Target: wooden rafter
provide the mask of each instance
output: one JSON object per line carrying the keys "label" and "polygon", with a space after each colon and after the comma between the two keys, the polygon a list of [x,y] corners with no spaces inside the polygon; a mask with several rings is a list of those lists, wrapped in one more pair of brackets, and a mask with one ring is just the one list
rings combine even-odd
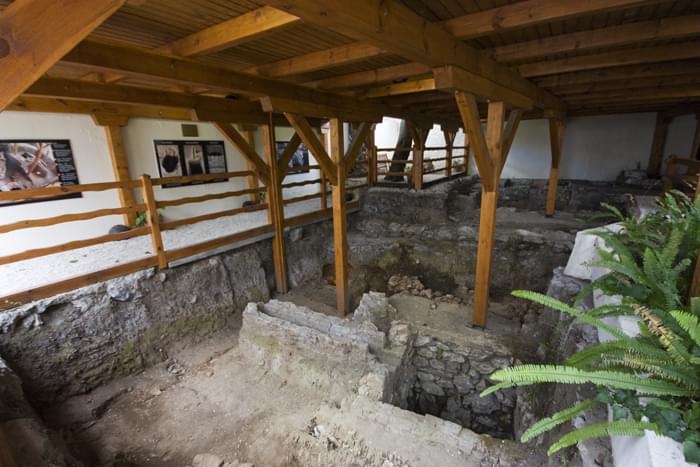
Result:
{"label": "wooden rafter", "polygon": [[321,89],[343,89],[355,87],[373,85],[391,82],[398,79],[412,78],[418,76],[431,74],[431,68],[425,65],[417,63],[409,63],[407,64],[397,65],[366,71],[357,72],[328,78],[306,83],[306,85]]}
{"label": "wooden rafter", "polygon": [[0,13],[0,67],[3,71],[2,86],[0,90],[0,111],[2,111],[30,85],[50,68],[67,52],[103,22],[123,4],[125,0],[96,0],[88,2],[77,2],[65,0],[15,0]]}
{"label": "wooden rafter", "polygon": [[644,78],[683,75],[696,75],[700,74],[700,63],[684,61],[679,62],[665,62],[661,64],[646,64],[622,66],[611,68],[607,68],[566,73],[558,75],[548,76],[536,79],[536,81],[540,86],[551,88],[556,92],[558,87],[581,84],[623,80]]}
{"label": "wooden rafter", "polygon": [[511,44],[494,48],[490,54],[498,61],[507,62],[544,57],[550,55],[568,52],[580,52],[603,47],[620,46],[650,41],[675,39],[700,35],[700,15],[666,18],[650,21],[646,21],[559,35],[535,40]]}
{"label": "wooden rafter", "polygon": [[358,97],[369,98],[383,97],[390,96],[423,92],[435,90],[436,88],[435,78],[430,78],[416,79],[394,84],[390,84],[376,87],[365,90],[358,93]]}
{"label": "wooden rafter", "polygon": [[541,90],[509,69],[484,56],[478,51],[464,44],[438,25],[429,23],[396,0],[389,0],[378,3],[371,0],[360,0],[350,3],[339,0],[326,0],[321,9],[315,0],[266,0],[271,4],[305,20],[339,32],[355,39],[368,42],[413,61],[435,67],[453,65],[462,68],[471,76],[470,91],[489,98],[502,99],[504,94],[514,92],[524,95],[543,107],[554,108],[563,106],[555,97]]}
{"label": "wooden rafter", "polygon": [[354,63],[387,54],[384,50],[373,45],[361,42],[357,42],[286,59],[277,62],[246,68],[243,72],[259,75],[273,77],[287,77]]}
{"label": "wooden rafter", "polygon": [[454,18],[445,22],[444,27],[455,36],[461,39],[473,38],[503,31],[555,21],[569,19],[581,16],[610,11],[641,6],[648,4],[660,3],[659,0],[598,0],[576,1],[546,0],[526,0],[495,8]]}
{"label": "wooden rafter", "polygon": [[690,41],[690,43],[653,47],[648,47],[629,50],[622,50],[597,54],[585,55],[522,65],[518,68],[523,77],[533,77],[565,73],[583,70],[638,64],[670,61],[696,58],[700,57],[700,43]]}
{"label": "wooden rafter", "polygon": [[161,51],[184,57],[214,53],[219,51],[264,37],[299,22],[299,18],[270,7],[262,7],[215,25],[182,38],[158,49]]}

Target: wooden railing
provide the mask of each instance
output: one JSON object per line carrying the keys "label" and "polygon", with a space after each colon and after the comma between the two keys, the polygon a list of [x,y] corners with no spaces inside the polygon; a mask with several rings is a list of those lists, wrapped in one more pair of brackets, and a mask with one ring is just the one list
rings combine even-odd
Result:
{"label": "wooden railing", "polygon": [[[468,146],[446,146],[426,147],[422,149],[413,146],[411,147],[381,148],[374,148],[370,153],[368,176],[368,185],[375,185],[380,182],[380,176],[387,177],[399,177],[408,179],[408,185],[418,189],[423,187],[426,175],[438,173],[443,173],[444,177],[433,179],[428,183],[434,183],[451,178],[455,175],[462,175],[467,174],[468,160]],[[392,160],[387,156],[397,151],[411,151],[410,157],[405,160]],[[424,157],[427,152],[445,152],[445,157]],[[417,151],[421,151],[422,164],[415,165],[414,162]],[[400,165],[405,168],[401,171],[391,171],[391,165]],[[436,162],[444,162],[444,167],[434,167]],[[380,158],[379,154],[385,154],[386,158]],[[410,170],[405,167],[410,164]],[[428,168],[432,164],[434,168]]]}
{"label": "wooden railing", "polygon": [[[162,231],[209,220],[269,209],[267,202],[164,222],[159,219],[158,210],[166,207],[179,206],[254,194],[266,193],[266,187],[245,189],[165,200],[157,200],[153,186],[215,180],[228,180],[255,175],[252,171],[222,173],[181,177],[151,178],[146,174],[138,180],[87,184],[6,192],[0,192],[0,202],[50,199],[64,194],[118,190],[141,190],[144,202],[125,207],[109,208],[37,219],[18,221],[0,226],[0,234],[29,228],[48,227],[69,222],[89,220],[101,217],[145,212],[148,220],[145,225],[133,228],[127,231],[72,241],[52,246],[33,249],[0,257],[0,266],[16,262],[134,237],[150,235],[153,250],[150,256],[38,287],[0,297],[0,310],[8,309],[25,303],[152,267],[166,268],[169,263],[222,247],[227,245],[272,233],[274,229],[268,217],[263,225],[184,247],[168,249],[163,244]],[[282,184],[283,188],[297,187],[319,183],[321,187],[318,193],[283,200],[285,206],[321,197],[321,209],[285,219],[285,228],[330,217],[332,213],[327,204],[327,189],[325,176],[317,179]],[[349,204],[356,208],[357,200]]]}

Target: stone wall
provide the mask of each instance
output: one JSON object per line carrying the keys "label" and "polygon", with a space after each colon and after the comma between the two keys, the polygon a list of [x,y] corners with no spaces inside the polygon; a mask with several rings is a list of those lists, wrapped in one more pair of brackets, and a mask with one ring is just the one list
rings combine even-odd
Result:
{"label": "stone wall", "polygon": [[492,385],[487,378],[494,370],[509,366],[512,362],[511,351],[500,346],[491,344],[486,347],[475,345],[460,345],[444,338],[431,336],[429,331],[422,331],[414,341],[415,355],[411,362],[415,368],[417,377],[409,407],[418,413],[431,414],[455,422],[476,432],[489,434],[495,437],[509,439],[513,438],[513,413],[516,403],[514,390],[503,390],[485,397],[479,397],[480,392]]}
{"label": "stone wall", "polygon": [[[168,349],[174,346],[184,346],[198,341],[214,333],[236,327],[240,321],[240,312],[248,303],[268,300],[275,283],[270,242],[269,238],[244,247],[159,272],[150,269],[19,307],[0,314],[0,352],[21,377],[29,396],[39,404],[86,392],[117,376],[134,372],[149,364],[168,359]],[[323,222],[294,229],[287,234],[289,281],[292,286],[320,278],[322,266],[329,261],[330,222]]]}

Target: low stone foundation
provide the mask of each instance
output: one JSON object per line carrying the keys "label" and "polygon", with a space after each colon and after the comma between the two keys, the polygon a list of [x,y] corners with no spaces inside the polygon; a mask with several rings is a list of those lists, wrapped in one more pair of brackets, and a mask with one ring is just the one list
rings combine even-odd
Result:
{"label": "low stone foundation", "polygon": [[[151,269],[100,283],[3,312],[0,316],[0,351],[22,379],[29,397],[40,405],[89,391],[118,376],[132,373],[154,363],[169,359],[167,349],[195,343],[214,333],[235,328],[240,321],[238,313],[250,302],[267,301],[275,284],[270,239],[160,272]],[[294,229],[286,234],[290,284],[294,286],[309,281],[320,280],[322,267],[330,258],[330,223],[323,222]]]}

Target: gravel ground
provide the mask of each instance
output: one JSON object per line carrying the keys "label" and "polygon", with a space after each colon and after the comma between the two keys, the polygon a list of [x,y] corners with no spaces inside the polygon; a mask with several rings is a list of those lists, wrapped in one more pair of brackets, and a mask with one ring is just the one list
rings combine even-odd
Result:
{"label": "gravel ground", "polygon": [[[123,263],[134,261],[152,255],[151,241],[149,236],[141,236],[125,240],[106,243],[18,262],[0,266],[0,296],[4,296],[64,280],[73,277],[104,269]],[[258,211],[219,218],[177,228],[162,233],[165,250],[174,249],[210,240],[263,225],[267,222],[267,211]],[[320,209],[320,199],[314,199],[285,206],[285,217],[289,218]]]}

